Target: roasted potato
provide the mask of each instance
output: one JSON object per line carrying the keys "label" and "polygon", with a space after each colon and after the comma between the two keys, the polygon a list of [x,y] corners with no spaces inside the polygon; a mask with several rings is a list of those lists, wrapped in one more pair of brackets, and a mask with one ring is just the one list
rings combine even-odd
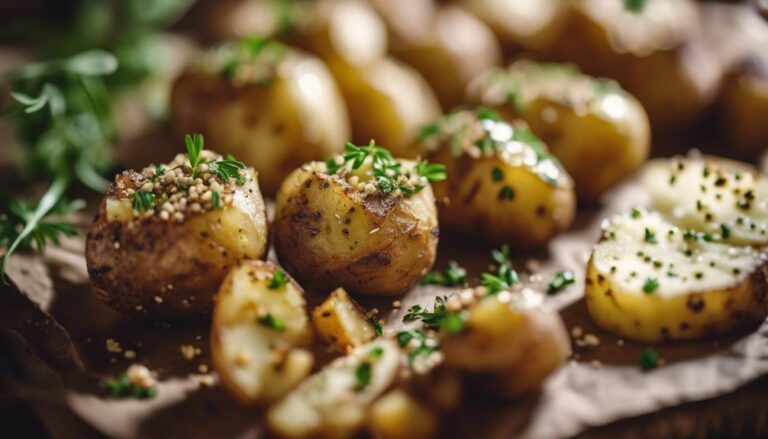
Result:
{"label": "roasted potato", "polygon": [[722,76],[722,66],[717,55],[705,47],[697,4],[691,0],[656,0],[647,2],[641,11],[628,10],[622,2],[606,2],[602,0],[575,0],[568,27],[563,31],[555,46],[557,59],[576,63],[587,73],[614,79],[639,100],[648,112],[654,131],[667,133],[676,132],[691,125],[714,98]]}
{"label": "roasted potato", "polygon": [[586,286],[586,302],[593,320],[600,326],[622,337],[648,343],[663,341],[701,338],[756,326],[763,322],[768,314],[768,267],[765,254],[750,246],[739,247],[724,243],[718,238],[696,230],[678,227],[665,220],[659,213],[635,209],[632,213],[613,217],[605,227],[603,240],[595,246],[588,264]]}
{"label": "roasted potato", "polygon": [[659,211],[675,226],[705,233],[716,241],[735,245],[768,246],[768,178],[750,166],[720,159],[691,157],[655,161],[648,166],[643,174],[642,182],[650,197],[650,207]]}
{"label": "roasted potato", "polygon": [[570,4],[569,0],[541,0],[533,2],[526,0],[461,0],[459,3],[490,26],[507,49],[514,50],[539,51],[548,48],[561,32],[569,11]]}
{"label": "roasted potato", "polygon": [[[434,90],[444,109],[450,109],[464,102],[465,91],[470,81],[481,73],[498,65],[501,60],[501,51],[496,38],[483,22],[457,6],[443,6],[430,14],[426,13],[419,14],[422,8],[412,7],[413,0],[407,0],[409,6],[403,6],[389,0],[381,0],[373,3],[383,11],[391,35],[400,33],[399,44],[393,44],[393,55],[416,69],[427,81]],[[398,32],[399,27],[404,27],[411,26]],[[413,28],[417,32],[408,32]]]}
{"label": "roasted potato", "polygon": [[173,87],[171,103],[174,130],[179,137],[188,132],[201,132],[214,143],[221,146],[223,153],[232,153],[256,169],[265,194],[274,195],[283,179],[296,167],[309,160],[324,159],[340,151],[342,145],[349,137],[349,119],[343,99],[331,74],[322,61],[312,56],[273,42],[253,37],[211,49],[176,80]]}
{"label": "roasted potato", "polygon": [[414,396],[401,389],[395,389],[384,395],[373,404],[370,411],[369,428],[374,437],[382,439],[427,439],[438,437],[440,418],[436,412]]}
{"label": "roasted potato", "polygon": [[388,45],[389,51],[395,53],[427,42],[433,36],[433,26],[438,10],[435,0],[369,0],[370,4],[380,17],[387,29]]}
{"label": "roasted potato", "polygon": [[419,146],[431,161],[445,164],[449,179],[433,185],[436,198],[441,201],[439,207],[439,221],[442,228],[464,236],[468,235],[495,244],[508,243],[517,249],[544,247],[554,235],[569,227],[574,217],[576,201],[572,181],[556,159],[549,155],[545,145],[522,126],[514,126],[498,119],[498,114],[483,107],[473,111],[463,111],[449,115],[426,127]]}
{"label": "roasted potato", "polygon": [[277,255],[284,267],[309,289],[328,291],[340,286],[351,292],[382,296],[402,293],[416,283],[433,265],[439,233],[434,197],[425,170],[432,167],[407,161],[397,161],[384,149],[374,145],[359,147],[349,144],[347,153],[326,163],[312,162],[294,171],[284,182],[277,196],[274,224],[274,242]]}
{"label": "roasted potato", "polygon": [[312,311],[312,324],[318,336],[335,351],[345,353],[350,349],[366,343],[376,337],[376,330],[363,310],[347,293],[342,287],[335,290],[318,306]]}
{"label": "roasted potato", "polygon": [[385,339],[379,339],[354,349],[349,355],[339,358],[303,382],[267,412],[267,423],[271,431],[283,438],[330,438],[339,439],[351,437],[364,426],[366,415],[373,401],[390,388],[395,380],[403,359],[401,351],[394,341]]}
{"label": "roasted potato", "polygon": [[280,398],[311,373],[314,358],[308,349],[312,340],[312,331],[307,314],[303,290],[295,281],[271,263],[259,261],[243,261],[231,270],[221,285],[216,302],[211,332],[211,353],[214,366],[225,389],[243,404],[257,404],[270,402]]}
{"label": "roasted potato", "polygon": [[442,332],[440,342],[444,355],[445,366],[461,372],[467,376],[468,388],[492,397],[509,398],[532,392],[540,388],[545,378],[559,367],[570,354],[569,338],[560,316],[555,312],[542,309],[532,292],[510,292],[506,291],[493,295],[474,294],[481,297],[477,303],[468,307],[463,330],[457,333]]}
{"label": "roasted potato", "polygon": [[740,155],[755,162],[762,153],[768,149],[768,125],[761,116],[768,114],[768,52],[762,55],[756,53],[748,58],[729,74],[726,79],[722,94],[722,125],[727,136],[729,145]]}
{"label": "roasted potato", "polygon": [[513,63],[509,68],[489,71],[472,83],[469,90],[470,101],[499,109],[508,120],[519,118],[525,121],[536,136],[543,140],[573,178],[579,198],[586,201],[597,201],[603,193],[635,171],[648,157],[650,146],[650,134],[648,118],[643,108],[636,99],[611,80],[594,78],[580,73],[577,68],[567,64],[544,64],[527,61]]}
{"label": "roasted potato", "polygon": [[[188,156],[180,154],[169,164],[147,167],[142,172],[126,171],[118,175],[108,189],[90,228],[86,241],[86,260],[92,286],[97,298],[122,313],[160,319],[170,319],[210,315],[213,307],[213,298],[227,271],[241,259],[259,259],[266,255],[268,235],[265,208],[255,172],[241,163],[208,151],[202,151],[198,158],[204,161],[193,172]],[[198,144],[202,149],[202,137],[196,137]]]}

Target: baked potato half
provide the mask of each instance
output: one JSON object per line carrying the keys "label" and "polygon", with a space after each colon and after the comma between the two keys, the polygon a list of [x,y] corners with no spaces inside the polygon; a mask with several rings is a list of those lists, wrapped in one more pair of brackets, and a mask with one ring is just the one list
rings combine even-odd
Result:
{"label": "baked potato half", "polygon": [[536,136],[543,140],[573,178],[580,199],[591,202],[597,201],[603,193],[634,172],[648,157],[650,146],[650,128],[647,114],[636,99],[611,80],[594,78],[581,73],[576,67],[566,64],[537,63],[529,61],[518,61],[508,68],[488,71],[470,85],[469,96],[471,102],[497,108],[507,120],[523,119]]}
{"label": "baked potato half", "polygon": [[668,160],[658,160],[648,165],[642,176],[643,185],[650,196],[650,207],[662,213],[668,221],[680,228],[691,229],[705,234],[716,241],[736,245],[748,245],[758,247],[768,245],[768,178],[747,164],[709,157],[679,157]]}
{"label": "baked potato half", "polygon": [[670,340],[682,340],[702,338],[757,326],[768,316],[768,266],[766,256],[763,252],[750,246],[740,247],[724,243],[719,239],[700,231],[678,227],[665,220],[659,213],[635,209],[629,214],[614,216],[605,225],[603,240],[594,247],[587,269],[586,302],[591,316],[598,325],[622,337],[648,343]]}
{"label": "baked potato half", "polygon": [[350,134],[348,114],[341,94],[330,72],[322,61],[313,56],[258,37],[250,37],[210,49],[174,82],[171,99],[172,122],[175,133],[179,136],[189,132],[201,132],[213,143],[223,148],[221,152],[234,154],[258,171],[262,189],[266,195],[274,195],[283,179],[296,167],[307,161],[327,158],[339,152]]}
{"label": "baked potato half", "polygon": [[346,356],[337,359],[317,373],[307,379],[280,401],[271,407],[267,414],[267,424],[271,431],[281,438],[330,438],[339,439],[351,437],[364,426],[366,415],[372,402],[390,388],[395,381],[403,358],[400,349],[394,341],[385,339],[378,339],[370,343],[358,347]]}
{"label": "baked potato half", "polygon": [[314,360],[309,350],[312,340],[312,330],[308,317],[302,288],[278,267],[268,262],[248,260],[240,263],[230,271],[222,283],[217,296],[210,337],[213,364],[224,388],[241,403],[247,405],[267,403],[280,398],[311,373]]}
{"label": "baked potato half", "polygon": [[722,125],[730,146],[737,154],[755,162],[768,147],[768,127],[761,115],[768,114],[768,53],[760,54],[756,53],[746,59],[726,77],[722,93]]}
{"label": "baked potato half", "polygon": [[568,26],[554,45],[557,59],[575,63],[589,74],[608,77],[616,80],[640,101],[649,114],[654,132],[673,133],[690,126],[710,103],[717,93],[722,74],[722,66],[716,54],[707,48],[701,36],[702,28],[697,3],[692,0],[656,0],[647,2],[640,11],[625,8],[623,2],[607,2],[600,0],[575,0]]}
{"label": "baked potato half", "polygon": [[442,228],[462,236],[469,235],[492,244],[508,243],[518,250],[544,247],[554,235],[570,226],[574,217],[576,201],[572,181],[556,159],[549,154],[545,145],[522,126],[514,126],[500,119],[498,114],[486,108],[479,108],[473,111],[466,110],[448,115],[424,129],[420,147],[431,161],[444,164],[450,179],[433,184],[436,199],[440,200],[439,221]]}
{"label": "baked potato half", "polygon": [[364,309],[351,298],[343,288],[337,288],[318,306],[312,311],[312,323],[316,333],[330,348],[337,352],[345,353],[350,349],[366,343],[372,340],[377,336],[376,329],[367,317]]}
{"label": "baked potato half", "polygon": [[441,166],[395,160],[388,151],[372,143],[365,147],[347,144],[347,152],[326,162],[311,162],[294,171],[284,182],[277,196],[273,238],[276,252],[281,264],[309,289],[327,292],[340,286],[351,292],[382,296],[402,293],[416,283],[433,265],[439,233],[435,203],[430,182],[445,177]]}
{"label": "baked potato half", "polygon": [[118,175],[108,188],[86,238],[86,261],[91,283],[97,298],[124,314],[159,319],[189,318],[210,315],[213,308],[213,298],[228,270],[241,259],[259,259],[266,255],[268,238],[265,208],[255,172],[240,162],[203,150],[202,136],[187,139],[192,147],[192,158],[181,153],[170,163],[145,168],[141,172],[126,171]]}

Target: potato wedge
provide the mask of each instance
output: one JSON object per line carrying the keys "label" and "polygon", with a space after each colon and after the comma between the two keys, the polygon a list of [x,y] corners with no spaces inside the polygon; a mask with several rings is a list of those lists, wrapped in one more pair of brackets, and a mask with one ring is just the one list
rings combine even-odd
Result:
{"label": "potato wedge", "polygon": [[736,245],[768,246],[768,178],[748,165],[715,158],[681,158],[659,160],[650,164],[643,174],[642,182],[650,196],[651,208],[659,211],[673,224],[679,227],[705,233],[715,241]]}
{"label": "potato wedge", "polygon": [[[351,292],[383,296],[402,293],[416,283],[433,266],[439,232],[434,197],[428,181],[416,176],[414,162],[396,161],[389,156],[386,162],[393,166],[399,165],[402,172],[418,180],[422,190],[409,194],[388,188],[390,192],[384,193],[385,188],[377,183],[372,174],[372,157],[386,151],[379,147],[352,147],[361,154],[367,154],[359,169],[351,171],[351,160],[331,175],[325,163],[313,162],[294,171],[283,184],[277,196],[274,224],[274,245],[281,263],[309,289],[328,291],[340,286]],[[345,161],[339,155],[336,160]]]}
{"label": "potato wedge", "polygon": [[620,336],[648,343],[661,341],[701,338],[756,326],[768,317],[768,290],[767,286],[768,267],[765,254],[751,246],[739,247],[722,243],[701,232],[676,227],[665,220],[660,214],[636,209],[630,214],[616,216],[610,219],[604,229],[604,239],[594,247],[588,267],[586,285],[586,302],[591,316],[598,325]]}
{"label": "potato wedge", "polygon": [[211,49],[176,80],[172,92],[171,103],[174,132],[179,136],[192,132],[201,132],[212,142],[223,147],[222,153],[231,153],[256,169],[265,194],[274,195],[283,179],[296,167],[307,161],[327,158],[339,152],[350,134],[348,114],[341,94],[330,72],[321,60],[303,52],[257,38],[247,38]]}
{"label": "potato wedge", "polygon": [[436,412],[418,399],[401,389],[396,389],[389,392],[376,401],[372,406],[370,412],[369,428],[374,437],[384,439],[427,439],[438,437],[440,419]]}
{"label": "potato wedge", "polygon": [[97,298],[124,314],[159,319],[193,318],[210,315],[213,308],[213,298],[228,270],[240,260],[261,258],[266,255],[268,238],[265,208],[254,171],[250,168],[233,168],[240,182],[230,175],[226,181],[212,171],[223,159],[220,155],[204,150],[200,157],[208,162],[205,172],[198,170],[198,179],[193,179],[188,157],[181,154],[168,164],[148,167],[141,172],[127,171],[118,175],[107,190],[86,238],[86,261],[92,286]]}
{"label": "potato wedge", "polygon": [[746,59],[729,74],[725,81],[725,85],[723,90],[722,125],[729,141],[728,144],[742,156],[756,163],[758,158],[768,147],[768,126],[760,116],[768,113],[768,53],[762,55],[754,54]]}
{"label": "potato wedge", "polygon": [[232,269],[222,283],[218,295],[211,330],[211,349],[213,364],[225,389],[241,403],[248,405],[269,403],[283,396],[311,373],[314,359],[309,349],[312,341],[312,331],[307,314],[303,290],[295,281],[271,263],[259,261],[244,261]]}
{"label": "potato wedge", "polygon": [[650,148],[650,133],[648,117],[636,99],[612,81],[583,75],[573,66],[566,64],[553,64],[518,61],[506,69],[490,70],[470,85],[469,94],[471,102],[496,108],[510,121],[520,118],[525,121],[536,136],[543,140],[573,178],[579,198],[586,201],[597,201],[603,193],[633,173],[647,159]]}
{"label": "potato wedge", "polygon": [[435,197],[440,201],[439,218],[442,228],[464,236],[468,235],[493,244],[508,243],[516,249],[527,249],[545,246],[554,235],[570,226],[575,212],[575,196],[572,181],[556,159],[549,155],[545,146],[522,126],[516,127],[498,119],[498,114],[481,108],[474,111],[463,111],[446,116],[425,129],[420,146],[431,161],[445,164],[449,179],[434,184]]}
{"label": "potato wedge", "polygon": [[556,312],[543,309],[529,296],[519,293],[502,292],[493,296],[486,296],[468,308],[464,330],[454,334],[442,333],[440,341],[444,354],[446,367],[465,373],[468,379],[468,388],[493,397],[510,398],[535,391],[540,388],[545,378],[558,368],[570,354],[569,338],[561,318]]}
{"label": "potato wedge", "polygon": [[376,330],[366,316],[364,311],[347,293],[343,288],[337,288],[318,306],[312,311],[312,323],[317,335],[336,352],[345,353],[350,349],[366,343],[376,338]]}
{"label": "potato wedge", "polygon": [[372,402],[391,387],[401,366],[402,354],[396,343],[392,340],[379,339],[356,348],[349,355],[339,358],[306,380],[267,412],[267,423],[271,431],[283,438],[330,438],[339,439],[351,437],[364,426],[366,415]]}

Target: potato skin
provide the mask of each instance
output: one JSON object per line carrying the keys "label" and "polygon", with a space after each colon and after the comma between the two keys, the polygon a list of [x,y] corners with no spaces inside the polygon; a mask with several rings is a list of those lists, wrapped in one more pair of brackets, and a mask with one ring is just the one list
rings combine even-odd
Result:
{"label": "potato skin", "polygon": [[[121,201],[115,199],[117,189],[114,183],[108,188],[86,238],[86,262],[93,289],[98,299],[123,314],[165,320],[203,317],[210,315],[213,307],[213,298],[228,269],[242,259],[258,259],[266,256],[268,235],[264,203],[254,176],[236,189],[235,204],[222,209],[191,215],[181,223],[165,221],[153,216],[145,219],[130,219],[130,204],[113,208],[127,213],[129,219],[108,219],[108,203]],[[130,172],[117,177],[130,188],[137,175]]]}
{"label": "potato skin", "polygon": [[189,133],[202,133],[210,143],[218,145],[221,153],[230,153],[257,170],[262,189],[266,195],[274,195],[283,179],[296,167],[307,161],[323,159],[341,151],[350,131],[347,111],[341,94],[330,72],[322,61],[310,55],[291,49],[277,67],[274,79],[267,85],[253,82],[237,83],[212,73],[190,68],[175,81],[172,91],[171,108],[174,133],[180,138]]}
{"label": "potato skin", "polygon": [[764,321],[768,313],[768,262],[763,264],[742,282],[730,288],[721,290],[696,292],[666,299],[651,295],[640,295],[623,292],[611,284],[610,280],[596,271],[592,257],[587,268],[586,304],[593,319],[600,327],[625,338],[647,343],[677,340],[701,339],[754,328]]}
{"label": "potato skin", "polygon": [[277,195],[274,228],[275,249],[282,265],[309,289],[328,291],[340,286],[351,292],[381,296],[395,295],[405,291],[417,282],[433,265],[439,233],[434,197],[430,186],[409,197],[382,196],[377,193],[367,196],[357,191],[337,177],[299,167],[286,179]]}

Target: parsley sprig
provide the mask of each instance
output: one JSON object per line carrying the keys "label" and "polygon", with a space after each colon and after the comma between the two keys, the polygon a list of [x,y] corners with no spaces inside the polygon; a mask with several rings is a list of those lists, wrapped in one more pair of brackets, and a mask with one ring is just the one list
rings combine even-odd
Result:
{"label": "parsley sprig", "polygon": [[490,253],[492,259],[498,267],[495,274],[487,272],[481,273],[481,284],[488,289],[488,294],[493,295],[508,289],[519,282],[519,277],[510,259],[510,250],[509,246],[505,244],[498,250],[494,250]]}
{"label": "parsley sprig", "polygon": [[409,349],[407,355],[410,365],[412,366],[416,359],[421,356],[428,356],[434,352],[439,351],[440,347],[434,338],[432,343],[427,342],[428,338],[427,334],[423,330],[415,329],[399,331],[396,338],[400,347],[404,348],[408,347],[411,343],[415,344],[414,348]]}
{"label": "parsley sprig", "polygon": [[245,183],[245,177],[240,171],[247,167],[244,163],[235,159],[232,155],[228,154],[224,159],[215,161],[208,162],[201,156],[204,149],[204,137],[200,134],[196,134],[190,135],[188,133],[185,137],[185,142],[188,154],[189,164],[192,170],[193,176],[197,175],[198,169],[201,164],[208,164],[210,170],[224,183],[230,179],[235,179],[239,186]]}
{"label": "parsley sprig", "polygon": [[268,285],[268,288],[274,290],[280,289],[285,285],[287,281],[287,277],[285,273],[281,270],[274,271],[274,273]]}
{"label": "parsley sprig", "polygon": [[455,261],[449,261],[448,265],[442,272],[436,271],[431,272],[422,278],[421,285],[428,285],[457,286],[463,286],[467,284],[467,271]]}
{"label": "parsley sprig", "polygon": [[547,291],[548,294],[555,294],[565,289],[566,287],[575,283],[575,277],[573,271],[569,270],[564,270],[556,273],[551,282],[549,283]]}

